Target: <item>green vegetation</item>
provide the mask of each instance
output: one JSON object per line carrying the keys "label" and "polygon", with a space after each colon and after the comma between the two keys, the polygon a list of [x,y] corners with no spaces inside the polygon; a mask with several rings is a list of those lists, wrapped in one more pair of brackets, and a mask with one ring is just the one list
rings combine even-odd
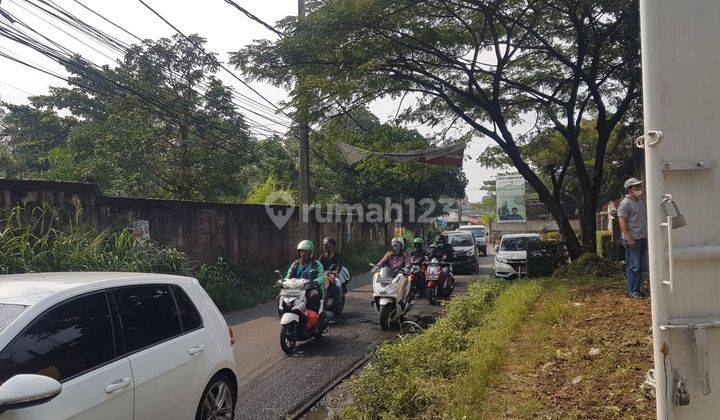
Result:
{"label": "green vegetation", "polygon": [[467,293],[456,297],[445,305],[446,314],[425,332],[400,342],[384,344],[378,348],[369,365],[353,382],[356,403],[344,412],[346,418],[382,418],[423,417],[436,418],[446,416],[460,418],[465,415],[471,417],[500,369],[506,353],[505,349],[543,288],[539,282],[521,281],[510,284],[500,281],[484,281],[471,284]]}
{"label": "green vegetation", "polygon": [[341,250],[343,263],[353,275],[367,272],[369,269],[369,263],[374,263],[378,262],[386,250],[382,246],[367,240],[362,240],[353,242],[347,245]]}
{"label": "green vegetation", "polygon": [[568,258],[564,243],[560,240],[546,238],[542,241],[532,241],[528,243],[528,275],[531,277],[545,277],[550,276],[560,267],[567,264]]}
{"label": "green vegetation", "polygon": [[622,263],[612,261],[594,254],[583,254],[578,259],[567,265],[559,268],[553,275],[555,277],[589,277],[593,278],[602,277],[613,277],[622,276],[624,267]]}
{"label": "green vegetation", "polygon": [[155,243],[138,241],[127,227],[121,225],[115,228],[99,231],[83,222],[81,209],[77,206],[72,214],[46,204],[39,207],[18,206],[10,211],[0,223],[0,274],[59,271],[113,271],[162,273],[196,277],[221,310],[228,310],[249,307],[271,298],[275,294],[268,276],[257,271],[233,269],[230,265],[221,260],[214,264],[202,264],[193,260],[178,250],[161,246]]}
{"label": "green vegetation", "polygon": [[625,249],[620,241],[612,241],[612,233],[609,231],[599,231],[596,233],[597,237],[597,254],[611,261],[623,261],[625,257]]}

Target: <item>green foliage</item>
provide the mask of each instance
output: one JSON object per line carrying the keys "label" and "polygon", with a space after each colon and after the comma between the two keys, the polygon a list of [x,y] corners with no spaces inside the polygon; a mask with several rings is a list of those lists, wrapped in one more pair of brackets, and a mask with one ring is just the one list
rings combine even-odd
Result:
{"label": "green foliage", "polygon": [[562,236],[559,232],[555,231],[550,231],[546,232],[543,232],[541,235],[543,240],[546,241],[561,241],[563,240]]}
{"label": "green foliage", "polygon": [[[287,194],[295,200],[298,198],[297,192],[281,188],[277,180],[273,176],[269,176],[263,183],[255,185],[251,191],[245,202],[249,204],[265,204],[270,194],[282,192]],[[270,204],[287,205],[292,205],[295,203],[281,201],[283,202],[275,202]],[[277,198],[282,200],[282,196]]]}
{"label": "green foliage", "polygon": [[[433,146],[432,140],[420,134],[417,130],[404,128],[391,123],[383,123],[365,107],[350,111],[350,116],[337,117],[325,123],[311,135],[311,142],[323,159],[311,159],[312,173],[312,181],[315,193],[315,201],[319,203],[384,203],[385,198],[389,197],[397,204],[409,199],[416,199],[416,215],[422,214],[426,208],[417,204],[422,198],[438,199],[442,197],[463,198],[467,180],[459,168],[436,165],[430,165],[419,162],[397,163],[373,157],[362,161],[353,166],[347,166],[337,144],[343,142],[371,151],[398,152],[428,148]],[[410,209],[404,204],[405,211]]]}
{"label": "green foliage", "polygon": [[568,258],[567,251],[562,241],[546,239],[542,241],[530,241],[528,244],[528,276],[533,277],[545,277],[550,276],[560,267],[568,262]]}
{"label": "green foliage", "polygon": [[473,409],[480,402],[477,398],[483,394],[495,376],[506,354],[506,347],[541,290],[540,284],[523,281],[507,286],[506,282],[486,281],[471,284],[467,293],[455,297],[445,307],[447,313],[423,333],[396,343],[383,344],[378,348],[369,365],[352,383],[356,402],[344,412],[344,416],[350,418],[399,418],[416,417],[439,418],[445,416],[460,418],[457,414]]}
{"label": "green foliage", "polygon": [[72,214],[47,204],[38,207],[19,206],[12,209],[0,223],[3,228],[0,232],[0,274],[60,271],[111,271],[160,273],[196,277],[221,310],[238,309],[251,306],[272,297],[274,293],[271,282],[264,281],[259,272],[234,270],[221,259],[215,264],[202,264],[192,260],[183,253],[173,248],[165,248],[156,243],[137,241],[131,230],[122,227],[98,231],[83,222],[81,209],[76,206]]}
{"label": "green foliage", "polygon": [[[53,180],[95,182],[108,194],[141,197],[241,202],[258,173],[257,166],[264,151],[252,143],[246,122],[233,103],[231,89],[214,76],[218,65],[203,52],[204,39],[191,34],[189,42],[178,35],[132,46],[116,66],[100,68],[104,80],[77,67],[68,67],[70,87],[53,87],[48,95],[31,97],[29,106],[3,105],[9,111],[4,120],[4,151],[0,149],[0,162],[10,166],[0,165],[0,176],[45,178]],[[143,94],[143,99],[123,89],[108,86],[107,80],[117,80]]]}
{"label": "green foliage", "polygon": [[568,265],[560,268],[552,275],[555,277],[613,277],[622,276],[624,267],[622,263],[614,262],[606,259],[595,254],[587,253],[582,255],[577,259]]}
{"label": "green foliage", "polygon": [[625,257],[625,249],[620,241],[612,241],[612,233],[609,231],[599,231],[596,233],[597,237],[597,254],[602,257],[614,262],[623,261]]}
{"label": "green foliage", "polygon": [[369,263],[375,263],[379,261],[382,256],[386,251],[382,246],[368,240],[361,240],[357,241],[354,241],[346,245],[341,251],[343,263],[352,274],[366,273],[369,269]]}

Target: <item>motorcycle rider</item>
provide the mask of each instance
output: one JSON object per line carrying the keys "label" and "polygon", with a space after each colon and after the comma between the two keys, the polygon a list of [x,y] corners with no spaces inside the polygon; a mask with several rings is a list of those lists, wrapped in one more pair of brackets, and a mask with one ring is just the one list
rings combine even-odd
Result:
{"label": "motorcycle rider", "polygon": [[[410,254],[410,259],[411,265],[422,265],[425,261],[427,257],[427,252],[424,247],[424,239],[418,237],[413,240],[413,250]],[[412,284],[411,286],[415,290],[419,290],[424,283],[424,271],[421,269],[416,278],[416,284]]]}
{"label": "motorcycle rider", "polygon": [[317,290],[312,290],[308,296],[308,305],[317,312],[319,310],[320,302],[324,295],[325,272],[322,264],[313,257],[314,247],[314,243],[309,240],[302,240],[297,247],[298,259],[292,263],[287,272],[286,278],[301,278],[305,274],[309,275],[310,271],[314,269],[319,273],[315,279],[317,286]]}
{"label": "motorcycle rider", "polygon": [[[453,262],[454,252],[453,247],[447,241],[447,237],[442,234],[438,234],[436,238],[435,243],[431,249],[429,259],[437,258],[440,262]],[[445,276],[449,275],[449,269],[446,265],[442,269],[443,275]]]}
{"label": "motorcycle rider", "polygon": [[[327,237],[323,239],[323,245],[324,253],[320,256],[319,261],[322,266],[327,269],[334,267],[339,272],[342,267],[340,256],[337,251],[337,243],[335,239],[331,237]],[[337,287],[330,288],[330,276],[326,276],[325,283],[325,290],[328,290],[329,296],[337,302],[341,300],[341,291],[336,288]]]}
{"label": "motorcycle rider", "polygon": [[[374,271],[378,270],[386,266],[396,270],[410,267],[410,256],[403,248],[403,244],[401,238],[396,237],[391,240],[391,246],[392,250],[387,252],[378,263]],[[400,292],[400,296],[405,296],[405,290],[408,277],[403,275],[401,279]]]}

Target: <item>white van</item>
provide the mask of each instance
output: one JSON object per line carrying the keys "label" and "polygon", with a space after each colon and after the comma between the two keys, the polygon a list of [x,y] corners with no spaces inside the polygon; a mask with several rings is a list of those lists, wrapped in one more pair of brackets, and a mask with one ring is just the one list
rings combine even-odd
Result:
{"label": "white van", "polygon": [[457,229],[463,231],[470,231],[474,237],[476,246],[483,256],[487,256],[487,227],[483,225],[462,225]]}

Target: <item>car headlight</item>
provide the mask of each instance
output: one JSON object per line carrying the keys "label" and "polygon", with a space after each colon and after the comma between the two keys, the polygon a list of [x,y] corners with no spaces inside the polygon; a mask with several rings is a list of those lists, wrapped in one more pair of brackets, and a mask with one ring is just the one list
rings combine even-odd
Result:
{"label": "car headlight", "polygon": [[468,253],[465,255],[470,256],[474,256],[475,254],[475,250],[474,249],[466,252]]}
{"label": "car headlight", "polygon": [[507,263],[508,262],[507,259],[501,256],[496,256],[496,260],[499,262],[503,263]]}

